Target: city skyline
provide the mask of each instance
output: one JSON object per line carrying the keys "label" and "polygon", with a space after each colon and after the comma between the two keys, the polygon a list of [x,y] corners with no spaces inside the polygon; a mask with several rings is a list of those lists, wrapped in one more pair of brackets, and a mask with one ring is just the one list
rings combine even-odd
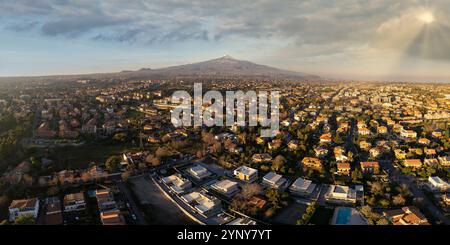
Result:
{"label": "city skyline", "polygon": [[318,75],[325,78],[343,79],[437,81],[445,82],[450,80],[450,44],[446,41],[450,35],[449,17],[445,15],[449,7],[444,1],[399,1],[393,4],[388,1],[341,1],[334,3],[323,1],[287,1],[282,4],[272,1],[257,3],[249,1],[240,2],[178,1],[135,1],[131,3],[91,1],[11,1],[3,0],[0,12],[2,45],[0,45],[0,76],[22,76],[118,72],[122,70],[136,70],[142,68],[158,68],[202,61],[226,55],[230,55],[240,60],[246,60],[283,69]]}

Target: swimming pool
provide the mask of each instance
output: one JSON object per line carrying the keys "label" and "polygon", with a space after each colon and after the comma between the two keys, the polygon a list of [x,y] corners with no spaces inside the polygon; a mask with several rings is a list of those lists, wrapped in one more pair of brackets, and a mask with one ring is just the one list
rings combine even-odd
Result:
{"label": "swimming pool", "polygon": [[345,225],[350,223],[350,219],[352,214],[352,209],[350,208],[339,207],[337,211],[336,224],[339,225]]}

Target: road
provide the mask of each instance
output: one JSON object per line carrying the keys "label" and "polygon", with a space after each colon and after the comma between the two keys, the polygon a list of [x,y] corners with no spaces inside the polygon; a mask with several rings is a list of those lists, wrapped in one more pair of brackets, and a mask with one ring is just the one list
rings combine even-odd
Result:
{"label": "road", "polygon": [[417,185],[414,181],[414,177],[403,174],[398,169],[394,167],[392,161],[385,161],[381,162],[383,168],[389,171],[389,180],[408,186],[410,191],[416,198],[420,198],[423,202],[423,206],[433,215],[436,220],[440,221],[446,225],[450,225],[450,220],[441,212],[439,208],[435,206],[433,202],[429,200],[429,199],[422,191]]}
{"label": "road", "polygon": [[121,192],[126,196],[127,200],[130,205],[130,210],[136,217],[136,224],[141,225],[145,225],[147,224],[143,215],[139,209],[133,198],[130,191],[126,185],[122,182],[118,182],[117,185]]}

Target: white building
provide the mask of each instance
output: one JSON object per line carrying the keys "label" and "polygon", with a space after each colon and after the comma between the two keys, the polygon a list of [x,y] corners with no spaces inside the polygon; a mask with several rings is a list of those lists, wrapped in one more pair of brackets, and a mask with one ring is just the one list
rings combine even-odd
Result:
{"label": "white building", "polygon": [[270,188],[279,189],[286,183],[286,179],[282,177],[282,175],[277,174],[273,172],[270,172],[264,176],[263,179],[262,184]]}
{"label": "white building", "polygon": [[431,189],[441,191],[445,191],[449,189],[449,184],[443,180],[439,177],[435,176],[430,176],[428,179],[428,185]]}
{"label": "white building", "polygon": [[32,216],[36,219],[38,215],[39,207],[39,199],[37,198],[34,198],[30,199],[13,200],[9,207],[9,221],[14,222],[18,217],[31,215]]}
{"label": "white building", "polygon": [[290,187],[289,189],[292,194],[294,195],[303,196],[307,196],[311,195],[314,190],[316,186],[311,180],[307,180],[302,178],[299,178],[294,181],[294,182]]}
{"label": "white building", "polygon": [[230,196],[238,192],[238,183],[227,179],[221,181],[219,181],[211,185],[212,188],[217,191],[228,196]]}
{"label": "white building", "polygon": [[185,192],[187,190],[192,187],[192,183],[190,181],[178,174],[175,174],[170,176],[162,178],[162,181],[173,191],[177,194],[181,194]]}
{"label": "white building", "polygon": [[188,169],[188,173],[192,176],[198,180],[202,180],[210,176],[211,176],[211,172],[209,172],[206,168],[198,164]]}
{"label": "white building", "polygon": [[221,201],[215,197],[207,194],[204,192],[191,192],[191,193],[181,196],[182,200],[189,205],[196,211],[205,217],[210,217],[220,212],[221,210]]}
{"label": "white building", "polygon": [[250,219],[244,218],[246,219],[242,218],[237,218],[232,221],[226,224],[227,225],[256,225],[256,221]]}
{"label": "white building", "polygon": [[354,189],[347,186],[335,185],[330,185],[330,186],[325,196],[326,201],[334,203],[356,203],[356,192]]}
{"label": "white building", "polygon": [[255,169],[245,166],[241,166],[234,170],[234,176],[238,179],[243,181],[252,182],[256,181],[258,178],[258,171]]}

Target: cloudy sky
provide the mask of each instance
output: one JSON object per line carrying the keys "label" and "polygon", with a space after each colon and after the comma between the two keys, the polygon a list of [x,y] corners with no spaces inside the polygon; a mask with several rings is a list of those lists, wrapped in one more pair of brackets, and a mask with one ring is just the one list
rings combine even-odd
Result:
{"label": "cloudy sky", "polygon": [[50,0],[0,0],[0,76],[91,73],[138,69],[144,67],[154,68],[200,61],[214,58],[227,54],[236,58],[286,69],[336,78],[387,80],[450,81],[450,5],[448,0],[341,0],[337,1],[321,0],[235,0],[220,1],[204,0]]}

